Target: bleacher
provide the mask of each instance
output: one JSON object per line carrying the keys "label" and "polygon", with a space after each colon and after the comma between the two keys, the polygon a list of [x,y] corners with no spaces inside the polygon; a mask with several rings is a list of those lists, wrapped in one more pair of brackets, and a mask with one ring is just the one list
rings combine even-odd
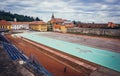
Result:
{"label": "bleacher", "polygon": [[14,46],[8,43],[2,42],[2,44],[4,48],[7,52],[12,60],[15,60],[20,59],[24,61],[27,61],[27,58],[23,56],[25,55],[21,55],[23,54]]}
{"label": "bleacher", "polygon": [[9,40],[7,40],[0,32],[0,41],[8,43],[10,43]]}
{"label": "bleacher", "polygon": [[23,52],[18,49],[11,43],[10,42],[10,41],[6,39],[3,35],[0,34],[0,43],[1,43],[3,48],[8,54],[12,60],[24,60],[22,61],[26,62],[27,65],[31,67],[35,70],[40,74],[43,74],[43,76],[54,76],[46,70],[36,59],[31,61],[30,58],[29,58],[23,54]]}

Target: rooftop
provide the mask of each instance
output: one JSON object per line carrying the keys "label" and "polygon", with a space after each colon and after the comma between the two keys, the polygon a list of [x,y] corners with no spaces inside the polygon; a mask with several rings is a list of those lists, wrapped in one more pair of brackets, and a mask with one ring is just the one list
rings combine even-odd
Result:
{"label": "rooftop", "polygon": [[38,25],[41,24],[47,24],[43,21],[34,21],[29,24],[32,24]]}
{"label": "rooftop", "polygon": [[7,20],[0,20],[0,25],[11,25],[11,23],[6,21]]}
{"label": "rooftop", "polygon": [[18,25],[23,24],[30,24],[32,22],[9,22],[12,24]]}

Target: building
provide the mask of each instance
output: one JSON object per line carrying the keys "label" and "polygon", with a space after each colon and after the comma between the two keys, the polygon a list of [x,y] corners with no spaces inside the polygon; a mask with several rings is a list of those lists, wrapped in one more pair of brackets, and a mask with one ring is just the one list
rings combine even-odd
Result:
{"label": "building", "polygon": [[66,33],[67,31],[67,30],[66,26],[60,26],[60,29],[62,33]]}
{"label": "building", "polygon": [[11,27],[11,23],[6,21],[7,20],[0,20],[0,29],[3,30],[11,30],[12,28]]}
{"label": "building", "polygon": [[32,22],[18,22],[14,21],[16,22],[10,22],[12,26],[12,30],[28,30],[29,28],[29,24]]}
{"label": "building", "polygon": [[64,21],[63,25],[67,27],[65,28],[73,28],[74,26],[73,22],[69,20],[65,20],[67,21]]}
{"label": "building", "polygon": [[77,27],[84,28],[107,28],[107,24],[100,23],[102,24],[94,23],[79,23],[78,22]]}
{"label": "building", "polygon": [[117,25],[112,22],[108,22],[108,27],[111,28],[117,27],[119,25]]}
{"label": "building", "polygon": [[[60,18],[56,18],[55,19],[54,14],[52,14],[51,19],[49,22],[49,23],[51,26],[49,28],[56,32],[67,32],[67,28],[71,28],[74,27],[72,22],[69,20],[64,19]],[[49,25],[48,24],[48,26],[49,26]],[[52,28],[51,29],[51,27],[52,27]]]}
{"label": "building", "polygon": [[[51,19],[52,20],[48,21],[48,30],[53,31],[60,31],[60,26],[58,29],[58,26],[62,25],[65,20],[61,18],[56,18],[55,19],[54,14],[52,14]],[[56,29],[56,27],[57,27],[57,28]]]}
{"label": "building", "polygon": [[54,32],[61,32],[61,25],[59,24],[54,24],[53,29]]}
{"label": "building", "polygon": [[84,28],[114,28],[118,26],[112,22],[104,23],[79,23],[81,22],[77,23],[77,27]]}
{"label": "building", "polygon": [[45,22],[41,21],[33,21],[35,22],[31,22],[29,25],[29,28],[32,30],[39,31],[43,31],[41,32],[46,31],[47,31],[47,24]]}
{"label": "building", "polygon": [[50,21],[47,22],[48,30],[49,31],[53,31],[53,26]]}
{"label": "building", "polygon": [[74,26],[73,22],[69,20],[65,20],[67,21],[64,21],[63,25],[65,26],[61,26],[61,30],[64,32],[67,32],[67,28],[73,28]]}

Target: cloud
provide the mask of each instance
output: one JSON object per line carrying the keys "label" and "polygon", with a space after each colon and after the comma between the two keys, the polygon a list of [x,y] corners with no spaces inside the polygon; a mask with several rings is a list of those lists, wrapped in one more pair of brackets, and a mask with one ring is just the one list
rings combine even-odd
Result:
{"label": "cloud", "polygon": [[111,3],[117,2],[119,0],[105,0],[106,2]]}
{"label": "cloud", "polygon": [[79,20],[85,22],[93,22],[91,21],[100,22],[98,23],[103,22],[101,23],[105,22],[105,23],[109,21],[113,21],[117,23],[120,23],[119,21],[120,17],[119,12],[120,14],[120,6],[119,8],[120,3],[119,0],[4,0],[4,1],[0,3],[0,10],[11,11],[12,13],[16,13],[20,14],[33,16],[35,17],[39,16],[38,17],[46,21],[48,21],[50,18],[52,13],[56,13],[55,14],[56,17],[65,18],[71,20]]}

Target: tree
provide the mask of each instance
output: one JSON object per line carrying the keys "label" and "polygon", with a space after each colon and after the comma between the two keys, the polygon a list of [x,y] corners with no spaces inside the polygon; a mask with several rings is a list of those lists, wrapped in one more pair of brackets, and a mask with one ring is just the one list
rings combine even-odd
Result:
{"label": "tree", "polygon": [[14,17],[15,19],[16,17],[17,21],[36,21],[34,20],[39,21],[40,21],[40,20],[37,16],[35,20],[33,17],[21,15],[17,14],[13,14],[9,12],[1,11],[0,12],[0,20],[4,19],[5,20],[10,21],[14,21]]}
{"label": "tree", "polygon": [[77,26],[77,22],[75,21],[73,21],[74,26]]}
{"label": "tree", "polygon": [[40,20],[37,16],[35,20],[36,21],[40,21]]}

